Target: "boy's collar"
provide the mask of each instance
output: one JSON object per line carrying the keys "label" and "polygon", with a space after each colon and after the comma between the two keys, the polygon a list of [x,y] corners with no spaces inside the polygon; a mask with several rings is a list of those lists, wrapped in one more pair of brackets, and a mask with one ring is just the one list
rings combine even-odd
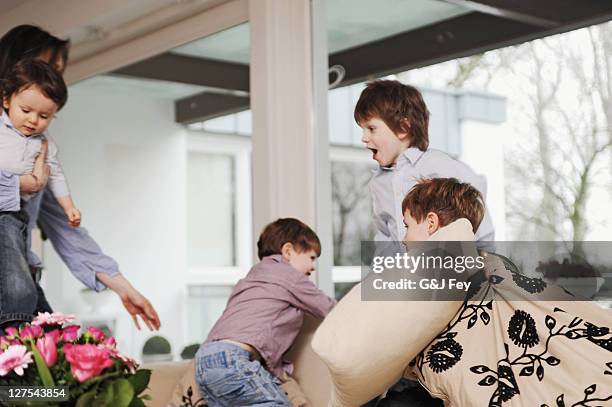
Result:
{"label": "boy's collar", "polygon": [[409,147],[400,154],[397,159],[395,165],[388,167],[380,167],[382,170],[391,171],[397,168],[401,168],[407,161],[411,165],[415,165],[418,160],[420,159],[424,152],[416,147]]}
{"label": "boy's collar", "polygon": [[398,158],[398,164],[402,156],[406,158],[410,164],[414,165],[421,157],[424,153],[425,152],[421,150],[416,147],[409,147],[409,148],[405,150],[402,154],[400,158]]}
{"label": "boy's collar", "polygon": [[263,261],[265,260],[274,262],[279,263],[288,263],[281,254],[272,254],[274,255],[269,255],[264,257],[262,260]]}

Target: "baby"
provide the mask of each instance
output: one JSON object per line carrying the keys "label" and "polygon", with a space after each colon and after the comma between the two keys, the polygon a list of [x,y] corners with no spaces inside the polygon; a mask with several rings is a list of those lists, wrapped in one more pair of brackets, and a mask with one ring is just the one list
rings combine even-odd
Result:
{"label": "baby", "polygon": [[[68,186],[57,156],[57,148],[54,142],[44,133],[54,116],[64,105],[67,99],[67,89],[61,75],[50,66],[42,61],[26,61],[16,65],[2,82],[2,96],[3,110],[0,119],[0,170],[20,175],[27,175],[37,178],[32,173],[36,156],[40,153],[43,143],[48,143],[47,163],[50,168],[49,186],[67,216],[70,225],[76,227],[80,226],[81,216],[80,212],[75,206],[70,195]],[[30,196],[22,195],[23,200],[28,200]]]}

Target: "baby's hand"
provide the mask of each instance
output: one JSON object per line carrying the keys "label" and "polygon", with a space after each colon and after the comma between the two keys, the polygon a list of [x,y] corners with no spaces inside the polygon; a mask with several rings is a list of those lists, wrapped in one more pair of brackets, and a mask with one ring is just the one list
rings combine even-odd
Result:
{"label": "baby's hand", "polygon": [[70,226],[77,227],[80,225],[81,221],[81,215],[80,211],[76,208],[71,208],[66,211]]}

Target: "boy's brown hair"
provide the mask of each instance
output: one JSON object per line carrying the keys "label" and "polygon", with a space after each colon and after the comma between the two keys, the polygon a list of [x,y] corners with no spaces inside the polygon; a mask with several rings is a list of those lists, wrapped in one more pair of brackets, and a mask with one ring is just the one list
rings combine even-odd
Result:
{"label": "boy's brown hair", "polygon": [[267,225],[261,234],[257,243],[258,253],[258,257],[260,260],[267,256],[281,253],[282,246],[286,243],[292,243],[298,251],[302,252],[310,250],[314,250],[319,257],[321,253],[321,246],[319,238],[313,230],[305,224],[297,219],[293,218],[279,218],[279,219]]}
{"label": "boy's brown hair", "polygon": [[402,203],[402,214],[410,210],[410,215],[420,224],[429,212],[436,213],[442,227],[447,225],[460,218],[467,218],[472,225],[475,233],[484,216],[484,200],[481,193],[469,183],[462,183],[454,178],[436,178],[432,179],[422,179],[408,192]]}
{"label": "boy's brown hair", "polygon": [[415,147],[423,151],[427,150],[429,143],[428,134],[429,112],[421,94],[417,89],[394,80],[377,80],[368,83],[362,92],[355,108],[354,115],[355,121],[359,125],[374,117],[379,117],[395,133],[409,133],[411,147]]}
{"label": "boy's brown hair", "polygon": [[2,97],[8,99],[14,94],[35,84],[42,92],[45,95],[55,103],[58,111],[65,105],[68,97],[68,93],[66,85],[61,74],[45,62],[37,60],[25,60],[15,65],[5,78],[1,81]]}

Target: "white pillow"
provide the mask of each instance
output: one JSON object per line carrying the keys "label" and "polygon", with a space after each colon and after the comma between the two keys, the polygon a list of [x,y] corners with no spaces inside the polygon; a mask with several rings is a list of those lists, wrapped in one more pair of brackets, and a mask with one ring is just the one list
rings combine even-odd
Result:
{"label": "white pillow", "polygon": [[[384,392],[401,378],[405,368],[413,358],[433,340],[436,335],[446,327],[461,306],[462,301],[361,301],[362,282],[353,288],[336,306],[325,319],[316,332],[312,342],[313,349],[330,369],[333,385],[330,406],[360,406]],[[431,236],[430,240],[443,241],[459,241],[472,242],[474,238],[470,222],[465,219],[459,219]],[[466,255],[477,255],[474,243],[469,242]]]}

